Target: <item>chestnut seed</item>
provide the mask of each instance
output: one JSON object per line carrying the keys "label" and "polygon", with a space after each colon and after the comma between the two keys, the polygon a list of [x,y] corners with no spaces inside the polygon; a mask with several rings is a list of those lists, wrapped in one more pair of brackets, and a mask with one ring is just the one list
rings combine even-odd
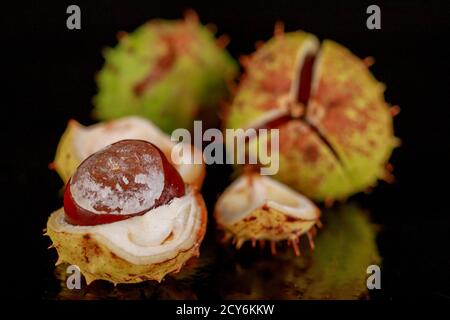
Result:
{"label": "chestnut seed", "polygon": [[123,220],[134,216],[143,214],[152,209],[167,203],[174,198],[183,196],[185,192],[184,182],[178,172],[170,163],[160,149],[147,141],[139,140],[123,140],[112,144],[93,154],[83,161],[67,184],[65,189],[64,200],[65,217],[68,222],[75,225],[95,225]]}

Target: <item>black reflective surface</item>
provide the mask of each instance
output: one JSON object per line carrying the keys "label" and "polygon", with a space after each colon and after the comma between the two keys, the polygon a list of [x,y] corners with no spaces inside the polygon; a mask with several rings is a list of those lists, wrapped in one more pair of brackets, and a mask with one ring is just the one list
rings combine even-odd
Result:
{"label": "black reflective surface", "polygon": [[301,256],[295,256],[293,248],[284,243],[277,246],[277,253],[273,256],[267,245],[252,247],[249,242],[238,251],[231,245],[220,245],[213,229],[202,245],[200,258],[191,260],[178,274],[168,276],[160,283],[149,281],[139,284],[114,285],[105,281],[95,281],[88,286],[83,282],[80,290],[68,288],[66,283],[68,275],[67,270],[68,265],[62,264],[55,268],[52,290],[45,291],[44,299],[133,299],[236,299],[240,300],[251,299],[369,299],[369,292],[366,287],[367,267],[374,264],[380,265],[380,260],[375,239],[377,227],[370,223],[369,214],[352,202],[324,212],[323,225],[315,239],[315,250],[311,249],[305,236],[300,243]]}
{"label": "black reflective surface", "polygon": [[[381,182],[371,195],[356,195],[350,201],[369,213],[370,219],[380,227],[376,241],[382,261],[382,289],[369,294],[374,299],[421,298],[450,299],[450,256],[448,248],[450,241],[450,217],[447,203],[450,159],[449,136],[450,103],[448,93],[449,73],[449,40],[448,2],[425,2],[416,0],[382,3],[382,30],[370,31],[365,28],[367,2],[321,1],[268,1],[252,2],[234,1],[197,3],[134,1],[112,4],[108,0],[80,4],[83,18],[81,32],[70,32],[65,27],[67,2],[32,2],[5,9],[3,36],[6,71],[3,88],[8,101],[2,103],[4,140],[2,159],[3,218],[2,223],[4,280],[2,294],[8,297],[41,299],[72,298],[186,298],[211,299],[241,297],[245,298],[264,291],[258,298],[301,298],[303,293],[284,280],[277,270],[282,269],[284,275],[302,268],[296,264],[290,270],[290,252],[275,258],[245,248],[239,253],[217,245],[212,220],[202,249],[203,255],[195,272],[186,271],[191,280],[167,279],[161,286],[153,283],[134,287],[113,287],[102,282],[79,295],[73,293],[65,294],[54,268],[56,252],[47,249],[50,241],[42,235],[48,215],[63,204],[58,192],[62,185],[59,177],[46,168],[53,159],[57,143],[69,119],[74,118],[85,124],[91,124],[91,99],[96,91],[94,73],[102,67],[101,48],[115,44],[116,31],[133,30],[148,19],[156,17],[179,18],[186,7],[197,9],[202,21],[215,23],[220,34],[227,33],[231,39],[229,48],[234,57],[252,52],[256,41],[268,39],[277,20],[284,20],[287,30],[303,29],[344,44],[360,57],[373,56],[376,62],[371,69],[379,80],[386,83],[386,100],[401,106],[402,111],[395,121],[396,135],[402,139],[402,146],[395,151],[391,161],[395,168],[396,182],[392,185]],[[211,167],[205,184],[204,194],[210,210],[217,196],[229,182],[230,168]]]}

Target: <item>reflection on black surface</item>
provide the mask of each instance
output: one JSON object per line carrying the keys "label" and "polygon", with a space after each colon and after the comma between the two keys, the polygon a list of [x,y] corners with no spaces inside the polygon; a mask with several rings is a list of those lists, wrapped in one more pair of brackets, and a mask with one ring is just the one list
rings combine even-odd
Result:
{"label": "reflection on black surface", "polygon": [[269,248],[254,248],[248,243],[238,252],[232,246],[222,247],[218,245],[214,231],[205,240],[202,245],[201,257],[189,262],[179,274],[169,276],[161,283],[150,281],[139,284],[114,285],[105,281],[96,281],[87,287],[84,282],[81,290],[70,290],[66,288],[66,264],[55,268],[55,276],[59,284],[59,291],[45,297],[51,299],[204,299],[220,298],[225,299],[359,299],[367,297],[366,282],[366,270],[368,266],[380,262],[375,240],[376,233],[374,226],[370,224],[368,214],[360,209],[356,204],[346,204],[334,209],[325,210],[323,220],[324,227],[319,231],[315,241],[316,247],[314,251],[310,249],[305,236],[301,243],[302,253],[301,257],[296,257],[292,249],[285,244],[279,244],[279,253],[275,256],[271,256]]}
{"label": "reflection on black surface", "polygon": [[229,258],[224,271],[224,276],[219,286],[222,298],[231,299],[356,299],[366,297],[366,268],[372,264],[378,264],[380,260],[375,240],[376,233],[374,226],[369,223],[367,214],[353,204],[348,204],[333,210],[328,210],[324,215],[324,228],[319,233],[315,241],[317,249],[310,251],[305,237],[302,246],[302,257],[296,257],[288,247],[275,257],[271,257],[265,252],[258,257],[247,252],[232,253]]}

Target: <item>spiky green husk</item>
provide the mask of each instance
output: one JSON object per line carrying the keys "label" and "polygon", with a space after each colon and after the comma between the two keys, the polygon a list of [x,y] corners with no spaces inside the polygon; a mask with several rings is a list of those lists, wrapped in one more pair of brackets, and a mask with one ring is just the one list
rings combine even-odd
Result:
{"label": "spiky green husk", "polygon": [[[385,165],[398,142],[393,135],[393,123],[389,108],[383,97],[384,86],[374,78],[363,61],[342,46],[332,41],[327,40],[322,43],[314,68],[313,82],[314,88],[306,108],[306,114],[299,119],[290,121],[280,126],[280,170],[274,177],[315,200],[342,199],[375,185],[378,179],[384,178],[386,174]],[[318,41],[313,35],[302,32],[293,32],[274,37],[261,47],[249,58],[246,67],[246,73],[232,104],[226,111],[226,128],[248,128],[253,126],[268,114],[286,107],[286,101],[296,102],[292,94],[294,74],[298,71],[298,53]],[[321,135],[327,140],[329,145],[322,140]]]}
{"label": "spiky green husk", "polygon": [[[75,147],[75,142],[78,136],[89,130],[93,126],[83,126],[74,119],[70,120],[66,129],[60,139],[52,166],[57,172],[65,184],[74,173],[79,165],[84,159],[80,156]],[[191,174],[185,173],[181,173],[183,180],[190,185],[201,188],[205,175],[205,170],[204,163],[200,165],[192,165],[192,169]],[[156,136],[149,141],[159,147],[170,160],[170,150],[167,146],[167,142],[160,137]],[[114,120],[94,125],[95,126],[103,125],[103,126],[111,128],[118,122],[115,121],[128,120],[126,118],[114,121]],[[170,141],[170,137],[167,135],[167,141]],[[175,168],[179,169],[178,165],[175,163]],[[148,125],[153,126],[149,121]],[[92,139],[96,139],[93,136]],[[147,140],[150,137],[146,137]]]}
{"label": "spiky green husk", "polygon": [[70,120],[66,129],[59,141],[53,164],[54,168],[65,183],[67,182],[76,170],[76,169],[83,159],[79,158],[76,153],[73,141],[74,137],[81,125],[75,120]]}
{"label": "spiky green husk", "polygon": [[[132,33],[121,36],[118,44],[115,48],[106,50],[104,66],[98,75],[97,82],[99,91],[94,100],[96,116],[102,120],[116,118],[128,115],[139,115],[150,119],[167,133],[177,128],[191,128],[195,119],[201,119],[214,125],[218,103],[228,95],[228,85],[238,72],[237,64],[226,51],[217,44],[212,32],[193,19],[171,21],[167,20],[154,20],[142,26]],[[136,89],[149,75],[160,67],[161,63],[166,64],[167,70],[164,70],[146,85],[142,86],[138,93]]]}
{"label": "spiky green husk", "polygon": [[50,227],[47,230],[47,235],[52,239],[53,245],[58,252],[59,258],[59,263],[65,263],[77,265],[80,269],[88,284],[96,280],[106,280],[113,283],[137,283],[148,280],[162,281],[166,274],[179,271],[186,261],[192,257],[198,255],[198,246],[195,246],[188,250],[180,253],[174,258],[161,263],[148,265],[135,265],[117,256],[113,253],[104,245],[88,234],[73,234],[56,231]]}
{"label": "spiky green husk", "polygon": [[88,284],[96,280],[106,280],[115,284],[122,283],[137,283],[149,280],[155,280],[160,282],[167,274],[179,272],[189,259],[199,255],[199,247],[206,232],[207,216],[206,206],[201,195],[195,191],[195,197],[200,210],[198,218],[200,221],[200,227],[195,236],[196,241],[193,243],[192,247],[184,251],[174,252],[174,257],[170,259],[157,263],[149,264],[134,264],[118,256],[99,238],[94,235],[87,232],[72,233],[59,230],[57,215],[61,213],[57,211],[49,217],[45,235],[49,236],[52,242],[52,246],[58,251],[58,260],[56,264],[65,263],[77,265],[84,276]]}
{"label": "spiky green husk", "polygon": [[[206,281],[213,280],[218,291],[217,295],[225,299],[355,299],[367,297],[366,280],[368,276],[366,270],[369,265],[381,263],[375,240],[376,236],[376,229],[370,222],[366,213],[352,203],[324,212],[324,225],[315,239],[316,250],[302,250],[302,255],[297,258],[289,248],[279,248],[277,256],[265,255],[254,249],[244,247],[239,251],[218,249],[212,241],[204,244],[199,262],[202,267],[198,269],[187,266],[171,280],[168,276],[161,284],[146,283],[139,285],[126,285],[114,287],[104,282],[96,282],[87,287],[82,286],[82,290],[69,290],[66,286],[66,266],[57,270],[61,288],[58,299],[145,299],[158,297],[162,299],[195,297],[199,284],[199,280]],[[184,271],[189,273],[189,279],[179,278]]]}
{"label": "spiky green husk", "polygon": [[299,237],[307,232],[316,224],[318,220],[311,220],[291,219],[283,213],[277,210],[270,208],[260,208],[256,209],[244,219],[235,223],[230,226],[220,226],[224,229],[226,238],[233,238],[236,244],[237,248],[240,248],[245,241],[281,241],[285,240],[292,241],[297,241]]}
{"label": "spiky green husk", "polygon": [[[227,271],[221,279],[222,295],[225,299],[306,299],[320,300],[324,299],[337,300],[359,299],[367,297],[367,267],[381,262],[376,243],[376,227],[370,223],[367,213],[363,211],[355,205],[351,204],[324,212],[324,225],[315,239],[315,250],[303,250],[300,257],[295,256],[288,248],[279,251],[277,255],[269,259],[256,256],[250,262],[247,256],[244,263],[237,265],[233,272]],[[232,281],[240,285],[233,285],[231,291],[226,284]],[[232,252],[237,256],[242,252]],[[262,277],[263,274],[271,276]],[[223,266],[227,269],[231,266]]]}

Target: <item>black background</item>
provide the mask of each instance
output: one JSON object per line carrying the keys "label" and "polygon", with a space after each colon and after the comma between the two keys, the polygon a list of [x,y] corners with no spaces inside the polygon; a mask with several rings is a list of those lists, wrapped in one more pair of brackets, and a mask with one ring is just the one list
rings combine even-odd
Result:
{"label": "black background", "polygon": [[[2,10],[2,46],[4,67],[2,91],[7,98],[2,106],[5,113],[3,120],[2,190],[5,219],[1,223],[4,252],[2,264],[5,268],[2,295],[19,298],[41,298],[51,284],[55,255],[46,249],[50,243],[42,234],[48,215],[63,204],[57,193],[61,186],[60,178],[46,167],[53,159],[58,141],[70,117],[84,124],[93,123],[91,98],[97,92],[93,74],[102,67],[101,48],[116,44],[115,32],[122,30],[131,31],[150,18],[180,18],[187,7],[195,9],[204,23],[215,23],[219,34],[229,34],[231,42],[228,48],[234,57],[252,52],[256,41],[266,40],[272,35],[274,22],[283,20],[287,30],[301,29],[315,33],[320,39],[329,38],[344,44],[360,57],[373,56],[376,62],[372,69],[376,77],[387,85],[386,100],[401,107],[401,113],[395,120],[396,135],[402,139],[402,146],[394,152],[392,159],[397,180],[393,186],[383,183],[370,195],[358,195],[355,199],[372,212],[372,219],[383,226],[377,241],[383,258],[382,290],[371,296],[377,299],[419,298],[450,299],[450,218],[448,203],[450,151],[449,46],[449,5],[444,2],[416,1],[372,2],[326,1],[216,1],[184,3],[168,1],[128,1],[120,2],[100,1],[23,2]],[[216,193],[228,183],[228,179],[218,178],[217,169],[212,167],[205,187],[208,204],[212,204]],[[82,30],[72,32],[66,28],[66,8],[71,3],[80,5],[82,14]],[[371,3],[379,4],[382,12],[382,30],[366,29],[366,8]]]}

